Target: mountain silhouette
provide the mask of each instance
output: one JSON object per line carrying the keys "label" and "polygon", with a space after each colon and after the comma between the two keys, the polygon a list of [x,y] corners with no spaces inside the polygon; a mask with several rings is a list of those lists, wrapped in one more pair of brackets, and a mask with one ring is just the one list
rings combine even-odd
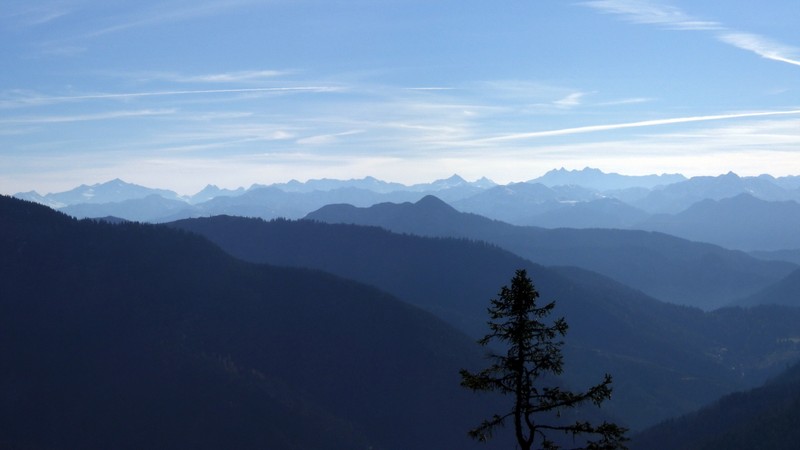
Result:
{"label": "mountain silhouette", "polygon": [[344,449],[471,448],[466,431],[496,407],[490,399],[472,395],[458,385],[458,369],[482,366],[484,360],[474,341],[428,313],[376,289],[317,271],[243,263],[197,235],[160,226],[76,220],[42,206],[0,196],[0,349],[0,448],[199,448]]}
{"label": "mountain silhouette", "polygon": [[636,176],[621,175],[616,173],[605,173],[598,169],[586,167],[580,170],[567,170],[563,168],[548,171],[545,175],[529,181],[531,183],[539,183],[549,186],[575,185],[600,191],[609,191],[636,188],[646,188],[651,189],[657,186],[663,186],[687,180],[684,176],[679,174],[671,174]]}
{"label": "mountain silhouette", "polygon": [[719,200],[734,197],[744,193],[748,193],[763,200],[772,201],[784,201],[798,198],[798,193],[780,186],[776,184],[776,180],[770,177],[740,177],[733,172],[715,177],[707,176],[694,177],[685,181],[671,184],[654,190],[632,205],[652,213],[676,214],[703,200]]}
{"label": "mountain silhouette", "polygon": [[615,198],[602,198],[594,200],[562,204],[558,207],[539,214],[529,219],[528,224],[546,228],[596,228],[627,229],[644,221],[648,216],[645,212]]}
{"label": "mountain silhouette", "polygon": [[656,215],[639,224],[637,228],[662,232],[692,240],[707,242],[733,249],[748,250],[779,250],[800,248],[800,236],[797,232],[800,221],[800,204],[794,201],[765,201],[745,192],[734,197],[717,200],[707,199],[694,204],[682,212],[672,215]]}
{"label": "mountain silhouette", "polygon": [[788,275],[783,279],[767,287],[762,290],[740,300],[736,304],[744,306],[763,305],[771,304],[776,305],[800,306],[800,296],[797,295],[800,293],[800,268]]}
{"label": "mountain silhouette", "polygon": [[84,203],[94,204],[120,202],[128,200],[145,198],[151,195],[157,195],[170,200],[177,200],[181,198],[174,192],[169,190],[148,188],[140,185],[129,183],[117,178],[104,183],[99,183],[91,185],[82,185],[68,191],[43,195],[33,192],[17,194],[19,198],[45,204],[52,207],[60,207]]}
{"label": "mountain silhouette", "polygon": [[126,200],[118,202],[100,203],[80,203],[63,207],[60,211],[77,218],[95,218],[107,216],[119,217],[128,220],[146,222],[159,222],[170,216],[190,216],[194,214],[192,206],[181,200],[170,200],[154,193],[146,197]]}
{"label": "mountain silhouette", "polygon": [[452,202],[452,205],[460,211],[472,213],[518,225],[529,225],[535,222],[537,217],[550,211],[558,209],[564,206],[564,202],[584,202],[599,198],[597,192],[578,186],[562,186],[550,187],[537,183],[511,183],[504,186],[497,186],[483,191],[467,198]]}
{"label": "mountain silhouette", "polygon": [[693,242],[661,233],[631,230],[591,229],[549,229],[515,226],[473,214],[461,213],[435,197],[429,196],[414,204],[381,204],[366,208],[358,208],[348,205],[328,205],[308,215],[308,219],[332,223],[348,223],[377,226],[396,232],[439,237],[453,237],[480,240],[493,244],[540,264],[577,266],[603,274],[660,300],[708,309],[720,307],[778,281],[798,267],[792,263],[759,260],[741,252],[727,250],[717,246]]}

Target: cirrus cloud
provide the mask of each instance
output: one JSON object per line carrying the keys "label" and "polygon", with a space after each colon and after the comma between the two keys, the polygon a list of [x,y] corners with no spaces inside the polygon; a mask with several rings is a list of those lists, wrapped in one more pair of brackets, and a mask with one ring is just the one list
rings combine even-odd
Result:
{"label": "cirrus cloud", "polygon": [[703,31],[712,32],[717,40],[743,50],[752,52],[767,59],[800,66],[800,50],[796,48],[757,34],[733,30],[718,22],[698,19],[673,6],[654,2],[637,0],[597,0],[582,3],[583,5],[593,8],[602,12],[619,15],[633,23],[659,25],[669,29],[687,31]]}

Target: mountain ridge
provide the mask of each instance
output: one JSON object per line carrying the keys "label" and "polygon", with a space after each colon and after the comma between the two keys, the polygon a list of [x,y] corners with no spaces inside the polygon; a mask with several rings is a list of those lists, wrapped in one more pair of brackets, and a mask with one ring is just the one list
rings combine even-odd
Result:
{"label": "mountain ridge", "polygon": [[541,176],[528,181],[530,183],[540,183],[550,187],[562,185],[580,185],[586,187],[591,187],[601,191],[626,189],[634,187],[640,187],[653,188],[657,186],[671,184],[678,182],[685,181],[686,177],[680,174],[658,174],[634,176],[617,174],[613,172],[605,173],[597,169],[588,167],[578,170],[568,170],[563,167],[551,170]]}
{"label": "mountain ridge", "polygon": [[348,223],[377,226],[396,232],[438,237],[451,237],[482,240],[498,246],[535,262],[546,265],[572,265],[595,271],[664,301],[690,305],[707,309],[724,306],[741,297],[743,292],[751,293],[779,280],[797,268],[792,263],[761,261],[743,253],[708,244],[697,243],[660,233],[635,230],[569,229],[550,229],[516,226],[477,215],[458,211],[440,200],[426,199],[424,210],[411,203],[394,204],[386,203],[360,209],[349,205],[328,205],[306,216],[307,219],[333,223]]}
{"label": "mountain ridge", "polygon": [[[800,177],[741,177],[733,173],[716,176],[665,178],[660,175],[639,177],[604,173],[596,169],[587,168],[580,171],[559,170],[548,172],[549,186],[534,179],[525,182],[500,185],[484,178],[470,182],[457,175],[429,183],[409,185],[385,182],[372,177],[351,180],[317,179],[267,185],[252,184],[249,188],[225,189],[210,185],[192,196],[179,197],[174,192],[147,188],[115,180],[93,187],[84,185],[65,193],[40,195],[35,192],[18,193],[17,197],[35,201],[66,212],[78,218],[116,216],[126,220],[159,223],[194,217],[206,217],[225,214],[264,218],[301,218],[325,205],[344,203],[365,207],[381,203],[415,202],[427,195],[435,195],[460,211],[478,214],[515,225],[549,228],[620,229],[656,231],[745,251],[778,251],[800,249],[800,240],[791,230],[800,215]],[[606,185],[615,189],[601,190],[597,180],[607,181]],[[655,184],[646,180],[675,181],[670,184]],[[741,199],[749,195],[757,201],[746,202]],[[154,201],[153,195],[160,195],[165,201]],[[576,184],[558,184],[558,180],[568,182]]]}
{"label": "mountain ridge", "polygon": [[494,401],[475,397],[457,385],[458,369],[482,365],[481,352],[470,338],[430,314],[372,287],[319,271],[248,263],[235,259],[196,234],[153,225],[80,221],[31,202],[0,196],[0,342],[14,342],[0,347],[0,446],[12,448],[205,448],[344,449],[377,447],[387,449],[472,447],[465,431],[480,419],[482,410],[494,410]]}

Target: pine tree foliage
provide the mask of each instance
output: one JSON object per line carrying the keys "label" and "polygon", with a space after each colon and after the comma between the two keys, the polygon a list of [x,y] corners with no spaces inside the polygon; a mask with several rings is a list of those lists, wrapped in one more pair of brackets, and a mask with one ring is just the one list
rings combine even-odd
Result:
{"label": "pine tree foliage", "polygon": [[553,434],[561,433],[574,436],[583,434],[591,434],[597,439],[587,441],[584,450],[625,449],[625,429],[607,421],[597,425],[580,421],[570,424],[542,422],[543,416],[586,403],[599,405],[611,396],[611,376],[606,374],[603,381],[583,392],[575,393],[556,386],[544,387],[542,378],[548,375],[560,375],[563,370],[562,339],[569,327],[563,317],[550,324],[543,322],[555,307],[554,301],[542,306],[536,305],[539,295],[525,270],[517,270],[510,286],[504,286],[488,308],[490,333],[477,342],[485,347],[491,343],[507,349],[506,355],[490,354],[491,366],[476,373],[461,369],[462,386],[475,391],[493,391],[512,396],[514,400],[511,410],[503,414],[496,414],[469,432],[470,436],[480,441],[487,441],[498,426],[503,426],[508,419],[513,420],[515,436],[521,449],[529,450],[535,445],[546,450],[561,449],[560,445],[551,439]]}

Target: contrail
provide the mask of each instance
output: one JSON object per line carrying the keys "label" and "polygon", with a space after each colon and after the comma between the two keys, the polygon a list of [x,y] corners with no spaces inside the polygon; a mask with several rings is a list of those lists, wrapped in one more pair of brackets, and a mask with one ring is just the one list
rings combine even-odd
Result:
{"label": "contrail", "polygon": [[587,126],[534,132],[512,134],[482,139],[475,142],[494,142],[518,140],[575,134],[587,133],[629,128],[656,126],[674,124],[742,118],[800,114],[800,110],[790,110],[786,111],[772,111],[716,115],[675,118],[661,119],[615,124]]}

